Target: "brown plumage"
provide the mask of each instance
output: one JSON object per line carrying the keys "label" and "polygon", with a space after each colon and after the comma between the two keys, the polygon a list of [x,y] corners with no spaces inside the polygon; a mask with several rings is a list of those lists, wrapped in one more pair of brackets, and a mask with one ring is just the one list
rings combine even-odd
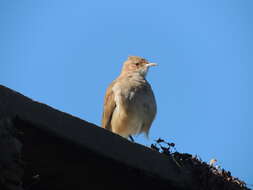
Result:
{"label": "brown plumage", "polygon": [[150,66],[154,66],[157,64],[150,63],[146,60],[140,57],[136,56],[130,56],[124,63],[121,73],[118,78],[111,83],[107,89],[104,101],[104,108],[102,120],[102,127],[120,135],[127,138],[131,135],[139,134],[140,133],[145,133],[148,137],[149,130],[154,119],[156,114],[156,103],[154,95],[152,89],[150,85],[145,78],[148,70]]}

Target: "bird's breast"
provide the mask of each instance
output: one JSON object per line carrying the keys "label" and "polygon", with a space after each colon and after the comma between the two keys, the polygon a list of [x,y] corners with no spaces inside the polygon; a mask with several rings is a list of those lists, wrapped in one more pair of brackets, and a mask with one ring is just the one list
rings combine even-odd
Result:
{"label": "bird's breast", "polygon": [[148,84],[142,84],[138,85],[123,85],[123,89],[121,84],[120,86],[115,85],[113,89],[115,95],[115,99],[116,107],[113,114],[112,123],[112,128],[120,128],[120,127],[125,129],[127,134],[136,134],[141,132],[143,127],[150,128],[144,125],[150,125],[155,117],[156,111],[156,104],[154,96],[152,90]]}

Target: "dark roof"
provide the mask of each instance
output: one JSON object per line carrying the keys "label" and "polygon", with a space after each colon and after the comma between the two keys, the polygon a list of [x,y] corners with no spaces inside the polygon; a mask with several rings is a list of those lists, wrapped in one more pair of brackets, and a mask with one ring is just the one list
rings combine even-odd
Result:
{"label": "dark roof", "polygon": [[147,147],[129,141],[121,137],[93,124],[55,109],[46,105],[32,100],[10,89],[0,85],[0,119],[10,118],[13,126],[19,132],[13,137],[19,140],[23,146],[21,154],[25,172],[23,179],[23,183],[26,188],[39,190],[40,189],[76,189],[107,189],[111,188],[130,189],[141,189],[145,188],[152,189],[199,189],[198,179],[190,172],[179,167],[175,162],[164,155]]}

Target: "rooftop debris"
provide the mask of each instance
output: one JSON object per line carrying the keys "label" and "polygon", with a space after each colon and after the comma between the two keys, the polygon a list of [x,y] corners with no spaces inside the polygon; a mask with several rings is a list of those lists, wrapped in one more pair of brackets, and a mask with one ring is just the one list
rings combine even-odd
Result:
{"label": "rooftop debris", "polygon": [[243,190],[250,190],[247,187],[245,182],[237,178],[232,176],[230,171],[225,171],[227,170],[220,168],[222,167],[215,167],[214,164],[207,164],[206,162],[202,161],[200,157],[198,156],[194,156],[190,154],[186,153],[180,153],[176,150],[175,145],[175,143],[170,143],[160,138],[156,140],[155,139],[155,143],[151,144],[151,149],[152,149],[168,156],[168,158],[173,160],[177,166],[184,170],[191,171],[196,178],[199,182],[201,186],[202,186],[206,189],[210,189],[208,187],[211,189],[212,184],[220,184],[218,185],[222,188],[219,189],[229,189],[229,186],[234,186],[238,188],[239,187]]}

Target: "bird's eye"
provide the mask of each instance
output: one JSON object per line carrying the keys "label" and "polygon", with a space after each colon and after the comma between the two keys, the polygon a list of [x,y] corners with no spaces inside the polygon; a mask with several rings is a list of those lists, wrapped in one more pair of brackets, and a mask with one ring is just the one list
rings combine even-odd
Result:
{"label": "bird's eye", "polygon": [[136,66],[139,66],[141,64],[139,63],[135,63]]}

